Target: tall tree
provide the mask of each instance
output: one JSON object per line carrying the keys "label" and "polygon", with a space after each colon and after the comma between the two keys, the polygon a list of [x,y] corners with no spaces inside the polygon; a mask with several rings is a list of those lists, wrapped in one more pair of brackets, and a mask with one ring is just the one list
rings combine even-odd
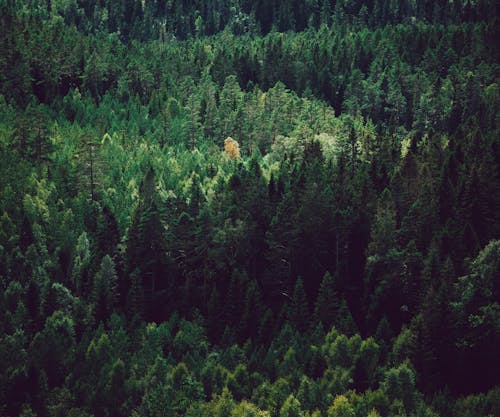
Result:
{"label": "tall tree", "polygon": [[118,299],[117,288],[117,275],[114,263],[112,259],[108,254],[102,259],[99,271],[97,273],[94,278],[92,298],[95,308],[95,316],[97,321],[104,321],[109,318]]}
{"label": "tall tree", "polygon": [[333,324],[337,322],[340,305],[339,295],[335,286],[335,282],[333,277],[328,270],[323,277],[318,293],[315,306],[314,316],[315,320],[322,323],[326,330],[329,330]]}

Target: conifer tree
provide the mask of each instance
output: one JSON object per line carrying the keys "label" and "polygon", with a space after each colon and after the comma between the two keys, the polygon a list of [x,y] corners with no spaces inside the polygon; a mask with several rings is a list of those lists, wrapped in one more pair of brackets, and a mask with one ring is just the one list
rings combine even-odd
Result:
{"label": "conifer tree", "polygon": [[301,280],[300,276],[296,281],[294,289],[293,296],[290,303],[288,312],[287,317],[292,325],[300,332],[306,331],[309,324],[308,319],[309,315],[309,311],[307,298],[306,294],[304,290],[302,278]]}
{"label": "conifer tree", "polygon": [[76,248],[76,255],[73,262],[72,277],[72,283],[77,295],[82,294],[89,290],[89,272],[90,252],[89,241],[86,232],[84,232],[79,236]]}
{"label": "conifer tree", "polygon": [[339,316],[340,303],[338,294],[335,287],[335,283],[333,277],[328,270],[324,275],[319,289],[316,301],[314,315],[315,321],[321,322],[328,331],[334,323],[336,323]]}
{"label": "conifer tree", "polygon": [[84,191],[88,199],[92,201],[98,200],[98,188],[102,183],[101,179],[103,174],[104,163],[99,153],[100,143],[94,136],[94,134],[87,133],[82,136],[76,155],[77,162],[82,173],[80,177],[80,189]]}
{"label": "conifer tree", "polygon": [[94,279],[92,298],[95,306],[95,315],[97,321],[103,321],[109,318],[118,299],[117,288],[117,274],[115,269],[115,265],[112,259],[108,254],[102,259],[100,268]]}

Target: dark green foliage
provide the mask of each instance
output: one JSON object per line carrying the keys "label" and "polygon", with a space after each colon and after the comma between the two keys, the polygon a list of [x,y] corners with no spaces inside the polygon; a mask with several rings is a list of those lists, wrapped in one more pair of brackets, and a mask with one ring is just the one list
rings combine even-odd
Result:
{"label": "dark green foliage", "polygon": [[316,321],[321,322],[326,329],[330,329],[335,322],[336,324],[339,317],[340,302],[338,293],[335,287],[335,282],[330,272],[326,272],[320,285],[316,302],[314,316]]}
{"label": "dark green foliage", "polygon": [[308,325],[309,310],[306,295],[304,291],[302,279],[298,278],[296,282],[292,298],[289,306],[288,307],[288,319],[296,329],[299,332],[303,332],[307,329]]}
{"label": "dark green foliage", "polygon": [[[500,299],[499,287],[500,265],[499,261],[500,249],[500,242],[496,240],[489,243],[470,264],[470,274],[459,278],[457,283],[456,292],[457,296],[451,304],[456,313],[458,321],[455,325],[460,335],[457,342],[459,347],[459,354],[466,363],[474,362],[476,367],[468,371],[471,378],[477,378],[477,384],[485,386],[495,378],[491,366],[499,361],[489,347],[498,344],[498,335]],[[477,362],[474,357],[478,358]]]}
{"label": "dark green foliage", "polygon": [[[500,294],[499,93],[498,15],[494,1],[216,1],[0,1],[0,416],[308,416],[459,416],[498,415]],[[228,137],[236,150],[228,153],[223,145]]]}
{"label": "dark green foliage", "polygon": [[97,321],[105,321],[111,314],[118,299],[117,288],[117,274],[113,260],[107,254],[102,260],[100,268],[94,279],[92,298],[94,304],[95,314],[94,312]]}

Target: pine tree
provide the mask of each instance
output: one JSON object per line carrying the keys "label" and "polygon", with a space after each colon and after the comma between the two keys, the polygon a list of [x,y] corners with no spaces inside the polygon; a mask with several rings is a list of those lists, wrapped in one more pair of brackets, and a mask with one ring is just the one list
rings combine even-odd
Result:
{"label": "pine tree", "polygon": [[207,305],[207,330],[210,340],[218,341],[223,332],[222,320],[221,305],[219,292],[217,291],[217,287],[213,285]]}
{"label": "pine tree", "polygon": [[90,133],[85,133],[80,141],[79,146],[76,154],[77,162],[80,168],[81,175],[80,176],[80,189],[86,192],[87,198],[93,201],[98,200],[98,191],[99,187],[102,183],[104,164],[99,152],[101,143]]}
{"label": "pine tree", "polygon": [[128,229],[127,250],[126,254],[129,265],[129,273],[135,272],[139,274],[144,300],[145,313],[148,319],[163,318],[174,308],[174,302],[179,302],[173,296],[172,289],[176,282],[176,275],[173,262],[167,250],[166,228],[159,209],[154,186],[154,173],[150,168],[141,188],[141,202],[135,212],[132,224]]}
{"label": "pine tree", "polygon": [[339,316],[339,307],[340,309],[339,297],[335,287],[335,283],[333,277],[328,270],[324,275],[319,289],[315,307],[314,318],[316,322],[321,322],[326,330],[329,330],[334,323],[336,323]]}
{"label": "pine tree", "polygon": [[126,312],[132,323],[138,324],[144,316],[144,296],[140,272],[137,268],[130,275],[130,286],[127,297],[126,307]]}
{"label": "pine tree", "polygon": [[335,324],[337,329],[344,334],[349,335],[347,336],[352,336],[358,332],[356,324],[346,301],[344,297],[341,301],[339,306],[337,320]]}
{"label": "pine tree", "polygon": [[112,366],[107,377],[108,380],[105,387],[105,394],[108,404],[108,409],[111,415],[119,415],[122,413],[121,408],[124,402],[127,398],[126,383],[126,373],[124,361],[118,358]]}
{"label": "pine tree", "polygon": [[76,248],[76,254],[73,262],[72,273],[72,283],[77,295],[84,294],[89,290],[89,274],[90,252],[90,244],[86,232],[84,232],[79,236]]}
{"label": "pine tree", "polygon": [[99,215],[97,225],[97,245],[99,252],[102,256],[109,255],[113,258],[116,257],[116,250],[120,240],[120,236],[116,219],[111,210],[105,206]]}
{"label": "pine tree", "polygon": [[307,298],[304,290],[303,283],[302,279],[299,277],[296,282],[292,299],[289,308],[287,316],[291,324],[301,333],[307,330],[309,323],[309,311]]}
{"label": "pine tree", "polygon": [[343,395],[339,395],[335,397],[332,405],[328,408],[327,417],[355,417],[355,412],[353,407],[350,403],[348,399]]}
{"label": "pine tree", "polygon": [[283,404],[279,412],[279,417],[302,417],[303,414],[301,408],[301,404],[297,398],[295,398],[293,394],[290,394]]}
{"label": "pine tree", "polygon": [[261,293],[255,281],[252,281],[248,284],[245,296],[245,305],[242,318],[244,324],[243,328],[243,332],[246,337],[254,339],[256,338],[258,333],[259,321],[264,312],[264,306]]}
{"label": "pine tree", "polygon": [[114,262],[110,256],[107,255],[103,257],[99,270],[94,279],[92,298],[95,308],[95,316],[97,321],[104,321],[110,316],[117,301],[118,296],[117,291],[117,275]]}

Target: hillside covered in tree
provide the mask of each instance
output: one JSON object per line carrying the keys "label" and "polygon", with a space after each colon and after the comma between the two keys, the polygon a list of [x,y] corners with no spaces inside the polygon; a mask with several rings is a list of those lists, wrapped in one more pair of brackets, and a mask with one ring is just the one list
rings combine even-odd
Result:
{"label": "hillside covered in tree", "polygon": [[498,6],[494,0],[375,1],[113,0],[0,0],[0,416],[45,417],[181,417],[472,417],[500,415],[500,66]]}

